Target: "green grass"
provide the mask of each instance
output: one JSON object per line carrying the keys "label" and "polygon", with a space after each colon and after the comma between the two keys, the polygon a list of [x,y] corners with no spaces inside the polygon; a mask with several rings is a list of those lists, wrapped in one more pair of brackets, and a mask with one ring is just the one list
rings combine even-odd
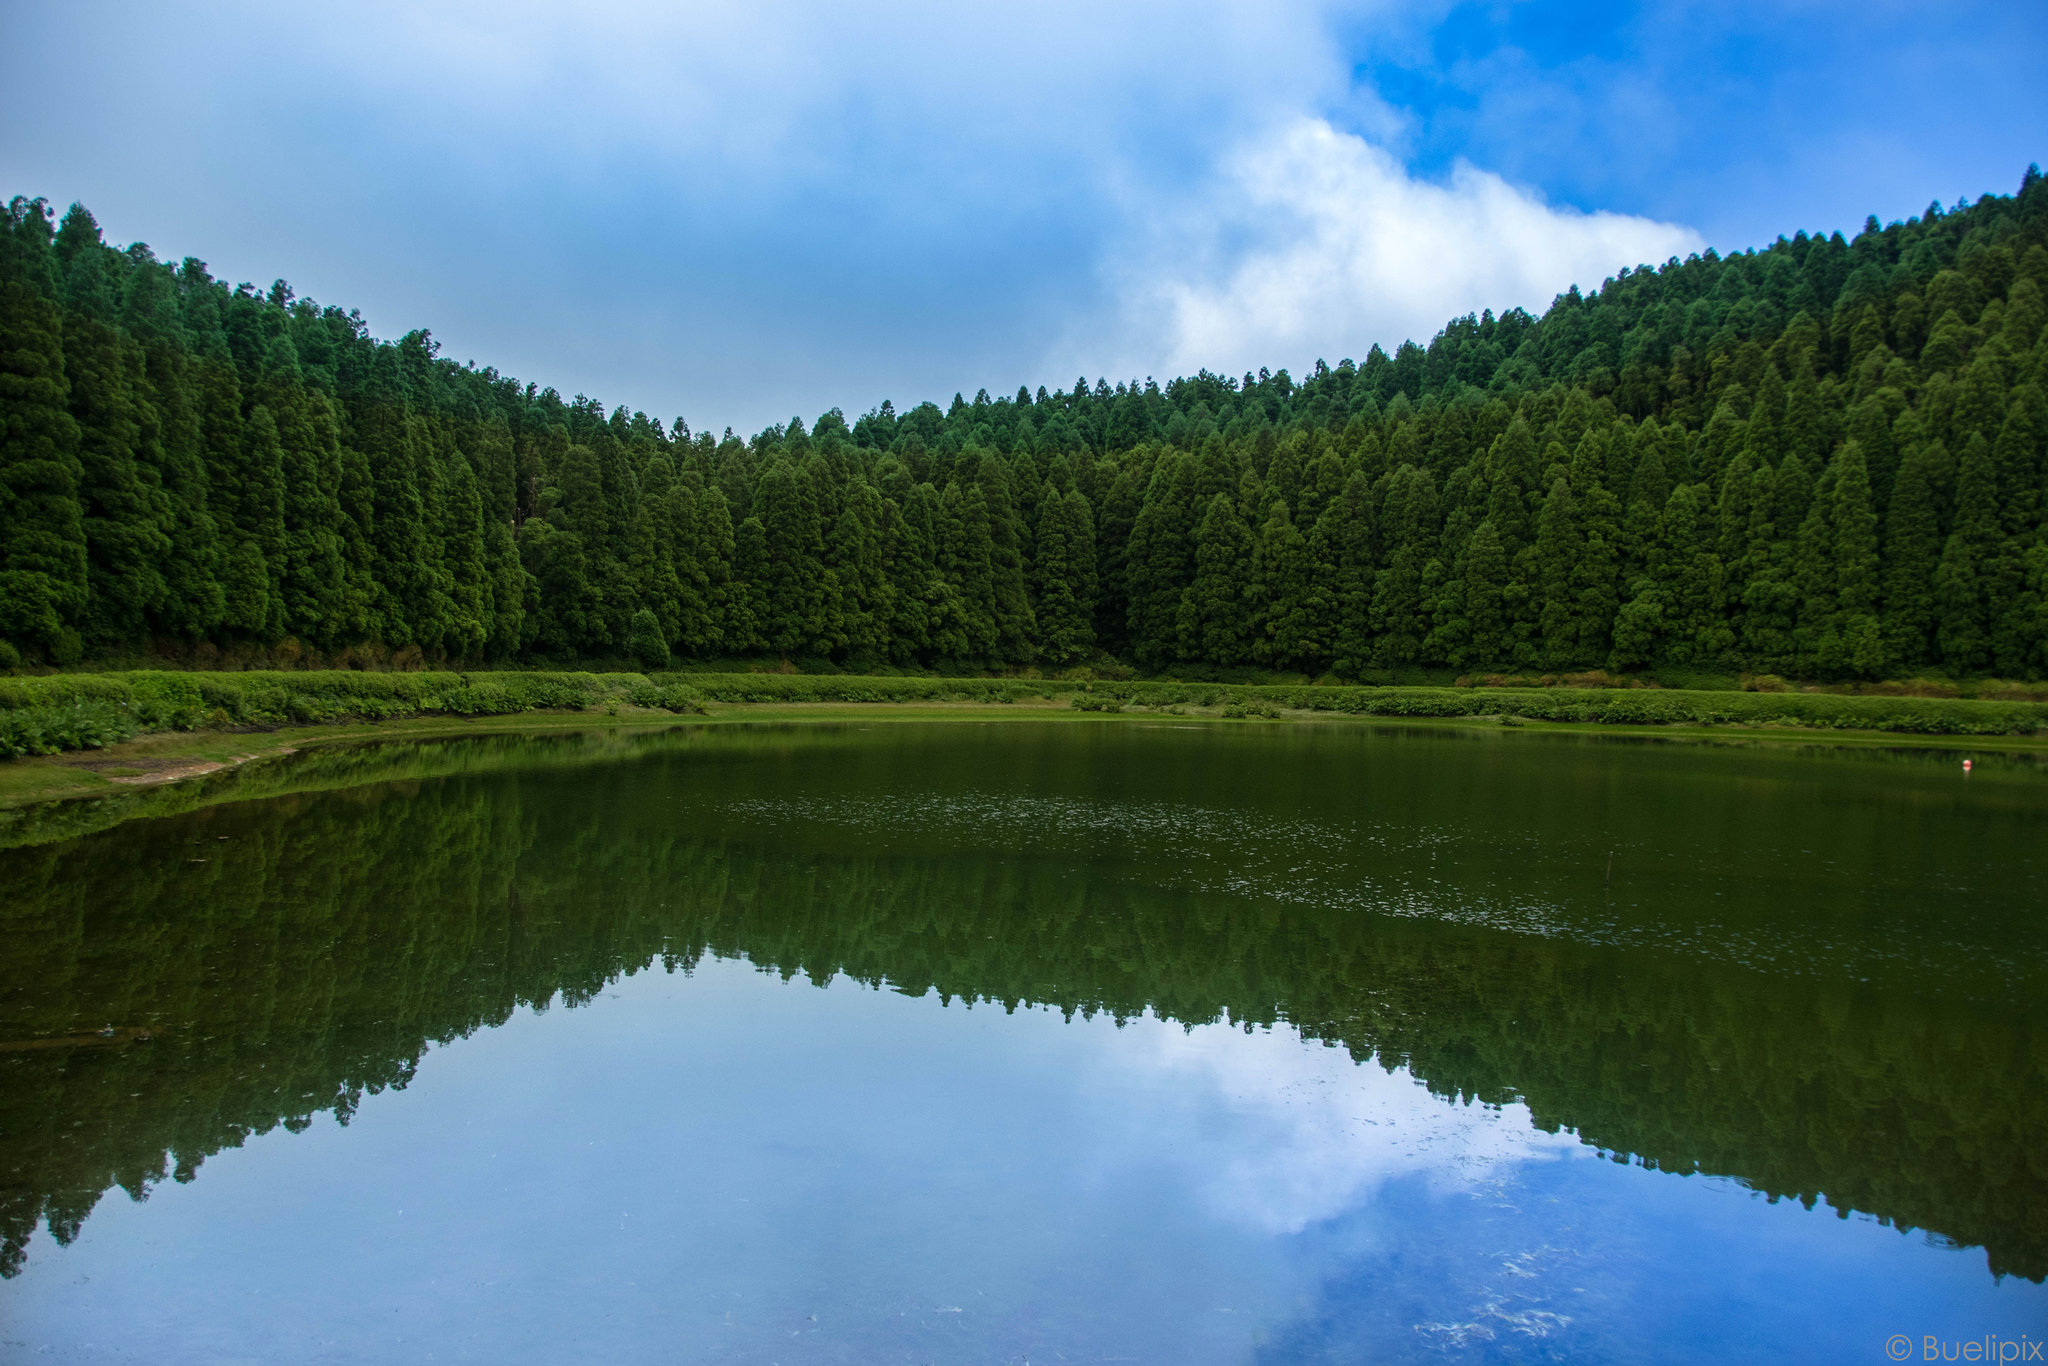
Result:
{"label": "green grass", "polygon": [[126,673],[70,674],[0,679],[0,759],[100,748],[144,733],[380,720],[422,716],[480,716],[625,705],[690,714],[700,709],[695,692],[678,683],[656,683],[640,674],[266,671],[209,673],[140,671]]}
{"label": "green grass", "polygon": [[1069,697],[1082,710],[1146,707],[1244,708],[1247,715],[1277,709],[1363,716],[1429,718],[1511,717],[1528,720],[1628,726],[1774,726],[1941,736],[2021,736],[2048,732],[2048,703],[2035,702],[1791,692],[1746,692],[1642,688],[1499,688],[1248,685],[1177,682],[1064,682],[1055,680],[894,678],[769,674],[655,675],[654,680],[680,682],[711,703],[802,703],[1015,702]]}
{"label": "green grass", "polygon": [[1384,718],[1483,718],[1629,727],[1784,727],[1950,737],[2030,736],[2048,733],[2048,703],[2030,701],[1654,688],[1522,688],[1233,684],[1174,681],[1074,682],[1052,680],[750,673],[711,674],[370,672],[336,671],[207,673],[140,671],[0,679],[0,759],[98,749],[142,735],[437,717],[460,718],[636,709],[699,714],[706,704],[1009,704],[1062,700],[1083,711],[1194,706],[1236,718],[1271,716],[1283,711]]}

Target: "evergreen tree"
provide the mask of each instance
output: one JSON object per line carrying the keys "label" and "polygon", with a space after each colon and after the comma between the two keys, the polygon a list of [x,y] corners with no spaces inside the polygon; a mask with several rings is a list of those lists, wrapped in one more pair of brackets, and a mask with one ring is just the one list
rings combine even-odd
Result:
{"label": "evergreen tree", "polygon": [[1142,506],[1132,526],[1125,566],[1128,588],[1128,638],[1132,652],[1143,663],[1154,667],[1175,658],[1182,593],[1193,574],[1195,519],[1191,504],[1194,494],[1193,471],[1185,458],[1169,457],[1157,467]]}
{"label": "evergreen tree", "polygon": [[78,497],[87,549],[87,611],[83,614],[84,646],[98,652],[117,650],[142,638],[167,596],[161,565],[168,551],[168,506],[156,477],[155,462],[140,458],[145,438],[136,393],[142,382],[140,352],[111,326],[88,317],[75,317],[64,338],[70,408],[80,434]]}
{"label": "evergreen tree", "polygon": [[1350,474],[1338,496],[1332,500],[1318,520],[1312,542],[1317,581],[1327,585],[1331,616],[1333,669],[1354,673],[1365,667],[1371,651],[1371,613],[1377,552],[1371,485],[1363,471]]}
{"label": "evergreen tree", "polygon": [[1541,659],[1546,668],[1566,667],[1584,657],[1579,653],[1580,639],[1579,604],[1575,581],[1576,571],[1585,553],[1585,538],[1578,524],[1577,508],[1566,478],[1561,475],[1553,483],[1540,513],[1535,548],[1536,575],[1539,592],[1538,622],[1541,639]]}
{"label": "evergreen tree", "polygon": [[1092,521],[1085,497],[1075,488],[1062,496],[1049,478],[1040,491],[1038,528],[1035,538],[1036,616],[1045,660],[1056,665],[1072,665],[1087,657],[1093,649],[1094,555]]}
{"label": "evergreen tree", "polygon": [[1857,677],[1877,677],[1883,668],[1884,653],[1879,618],[1879,541],[1868,476],[1860,444],[1853,440],[1844,443],[1834,459],[1833,554],[1835,619],[1829,626],[1821,661],[1822,669]]}
{"label": "evergreen tree", "polygon": [[1426,611],[1426,579],[1433,565],[1439,522],[1438,492],[1428,472],[1405,464],[1387,476],[1381,516],[1386,557],[1375,576],[1371,621],[1374,634],[1372,657],[1375,667],[1387,668],[1416,663],[1431,626]]}
{"label": "evergreen tree", "polygon": [[1931,662],[1937,614],[1935,580],[1942,553],[1942,539],[1934,489],[1934,471],[1946,462],[1938,445],[1914,448],[1900,466],[1887,516],[1880,634],[1885,659],[1892,669],[1915,670]]}
{"label": "evergreen tree", "polygon": [[991,582],[996,639],[992,653],[1004,661],[1028,664],[1035,656],[1036,629],[1028,594],[1025,548],[1028,537],[1027,524],[1011,493],[1010,478],[1003,463],[991,453],[982,454],[976,476],[986,502],[990,542]]}
{"label": "evergreen tree", "polygon": [[1503,608],[1503,594],[1508,582],[1505,548],[1490,519],[1481,522],[1468,543],[1464,563],[1464,610],[1468,626],[1464,655],[1455,662],[1476,667],[1504,661],[1507,653],[1507,623]]}
{"label": "evergreen tree", "polygon": [[727,601],[727,609],[722,631],[726,648],[739,653],[748,653],[768,648],[766,626],[772,611],[768,587],[770,568],[767,534],[760,518],[749,516],[740,522],[734,533],[734,575]]}
{"label": "evergreen tree", "polygon": [[1968,672],[1980,671],[1990,663],[1990,623],[1985,579],[1987,566],[1999,549],[1999,516],[1996,500],[1996,477],[1989,446],[1980,432],[1970,436],[1959,465],[1954,526],[1944,547],[1935,578],[1935,595],[1939,613],[1938,640],[1944,663],[1953,669]]}
{"label": "evergreen tree", "polygon": [[2013,391],[1996,438],[1992,457],[1997,479],[2002,534],[1986,578],[1993,669],[2011,677],[2025,674],[2040,642],[2040,619],[2043,602],[2029,566],[2042,537],[2044,481],[2048,466],[2048,403],[2039,384],[2031,381]]}
{"label": "evergreen tree", "polygon": [[828,547],[828,559],[839,590],[842,648],[854,659],[886,659],[889,647],[888,626],[893,616],[892,591],[884,562],[882,500],[871,484],[859,478],[848,483],[846,502],[835,519]]}
{"label": "evergreen tree", "polygon": [[283,562],[277,579],[286,631],[325,647],[332,647],[346,632],[342,599],[347,579],[340,498],[342,467],[338,424],[325,394],[294,392],[278,404],[283,536]]}
{"label": "evergreen tree", "polygon": [[1251,661],[1252,625],[1248,591],[1252,583],[1252,541],[1234,499],[1219,490],[1211,498],[1195,537],[1195,574],[1182,596],[1178,613],[1178,652],[1181,658],[1235,666]]}
{"label": "evergreen tree", "polygon": [[957,481],[949,483],[942,498],[937,565],[948,592],[943,596],[944,614],[933,626],[934,649],[942,656],[958,659],[988,659],[1000,640],[993,540],[986,497],[980,483],[962,484]]}
{"label": "evergreen tree", "polygon": [[75,660],[83,650],[75,623],[85,610],[88,591],[87,546],[78,492],[82,471],[78,455],[79,431],[69,411],[59,312],[49,298],[47,249],[51,233],[45,204],[16,198],[9,204],[0,270],[0,475],[0,637],[63,662]]}
{"label": "evergreen tree", "polygon": [[731,528],[728,514],[721,532],[710,526],[709,493],[700,500],[694,478],[675,481],[664,499],[666,531],[663,541],[674,591],[669,620],[663,623],[665,641],[677,652],[700,659],[714,652],[720,637],[718,624],[719,594],[714,584],[714,563],[721,558],[729,564],[731,549]]}
{"label": "evergreen tree", "polygon": [[764,573],[767,608],[760,625],[767,649],[778,654],[830,653],[829,642],[822,640],[823,544],[819,513],[810,486],[787,461],[772,461],[763,471],[756,488],[755,503],[766,540]]}

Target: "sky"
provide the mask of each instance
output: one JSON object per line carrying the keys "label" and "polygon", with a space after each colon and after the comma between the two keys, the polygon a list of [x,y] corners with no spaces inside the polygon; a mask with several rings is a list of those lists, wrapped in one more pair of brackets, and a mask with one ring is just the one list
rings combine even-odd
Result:
{"label": "sky", "polygon": [[1769,4],[1167,0],[962,6],[911,0],[540,4],[509,0],[321,5],[0,0],[0,192],[85,202],[117,245],[144,240],[168,260],[197,255],[228,281],[287,279],[300,295],[360,310],[377,336],[429,328],[449,357],[714,431],[968,394],[1188,374],[1307,367],[1430,335],[1468,310],[1545,307],[1564,288],[1710,247],[1724,252],[2015,189],[2029,163],[2048,159],[2048,4],[1782,0]]}

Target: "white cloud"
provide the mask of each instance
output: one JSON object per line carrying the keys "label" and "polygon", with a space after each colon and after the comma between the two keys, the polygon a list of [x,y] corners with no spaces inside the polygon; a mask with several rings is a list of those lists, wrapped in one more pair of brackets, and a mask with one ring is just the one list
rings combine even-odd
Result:
{"label": "white cloud", "polygon": [[[1447,321],[1468,312],[1521,306],[1538,313],[1571,284],[1592,287],[1622,267],[1663,261],[1704,247],[1690,228],[1631,216],[1554,207],[1492,174],[1460,163],[1445,185],[1417,179],[1386,150],[1317,118],[1301,117],[1237,147],[1224,158],[1213,181],[1179,213],[1159,222],[1114,268],[1122,311],[1115,336],[1119,373],[1186,374],[1203,367],[1223,373],[1364,354],[1375,342],[1390,350],[1405,338],[1425,342]],[[1092,345],[1073,337],[1065,349],[1086,354]],[[1061,373],[1073,366],[1065,359],[1051,367]]]}

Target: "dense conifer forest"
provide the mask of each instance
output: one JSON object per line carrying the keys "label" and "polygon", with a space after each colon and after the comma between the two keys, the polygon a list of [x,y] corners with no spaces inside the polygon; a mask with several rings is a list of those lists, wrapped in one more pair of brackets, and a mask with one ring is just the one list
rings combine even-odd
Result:
{"label": "dense conifer forest", "polygon": [[94,660],[383,664],[780,658],[857,668],[1263,670],[1368,679],[1421,671],[1648,670],[1824,679],[2048,675],[2047,188],[2034,168],[2018,190],[1892,224],[1631,270],[1549,308],[1454,319],[1432,341],[1312,370],[1091,384],[791,421],[747,438],[696,431],[445,359],[425,330],[383,343],[353,311],[212,278],[203,262],[108,245],[89,211],[14,198],[0,230],[0,666]]}

